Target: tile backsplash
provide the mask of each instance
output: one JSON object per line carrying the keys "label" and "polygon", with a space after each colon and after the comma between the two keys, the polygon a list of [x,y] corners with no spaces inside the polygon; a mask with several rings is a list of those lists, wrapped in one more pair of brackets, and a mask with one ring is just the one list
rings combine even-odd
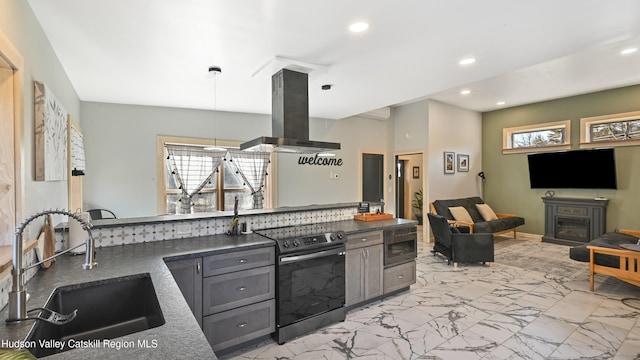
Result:
{"label": "tile backsplash", "polygon": [[[143,223],[111,227],[98,227],[91,230],[97,247],[102,247],[155,241],[159,241],[201,236],[224,234],[231,226],[232,218],[227,216],[192,220],[177,220],[144,224]],[[246,223],[248,228],[252,230],[338,221],[353,219],[354,215],[358,213],[358,208],[354,206],[329,209],[289,212],[282,212],[240,216],[240,223]],[[56,251],[67,249],[68,231],[56,232]],[[376,212],[375,206],[370,211]]]}

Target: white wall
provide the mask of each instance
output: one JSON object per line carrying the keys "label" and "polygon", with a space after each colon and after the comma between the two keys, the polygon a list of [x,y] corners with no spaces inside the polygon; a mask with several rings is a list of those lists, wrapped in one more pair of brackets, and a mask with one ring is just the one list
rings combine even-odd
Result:
{"label": "white wall", "polygon": [[[341,143],[341,150],[336,152],[336,159],[342,159],[343,165],[338,167],[334,166],[324,166],[298,165],[299,155],[285,154],[279,154],[278,165],[279,170],[278,177],[279,188],[278,193],[278,206],[297,206],[313,204],[325,204],[347,202],[358,202],[362,200],[362,193],[360,181],[361,163],[360,152],[387,152],[388,144],[389,123],[385,121],[370,120],[357,117],[352,117],[341,120],[332,121],[313,119],[310,124],[310,139],[315,140],[331,141]],[[336,181],[329,178],[330,172],[338,173],[339,177]]]}
{"label": "white wall", "polygon": [[[130,105],[83,102],[81,107],[87,168],[84,184],[84,196],[85,208],[100,207],[111,209],[120,217],[150,216],[157,214],[157,186],[155,157],[157,135],[178,136],[243,141],[271,134],[271,115],[266,115]],[[298,154],[278,154],[278,195],[277,206],[293,206],[313,204],[324,204],[359,201],[359,149],[387,149],[387,123],[355,117],[338,121],[319,119],[310,119],[310,140],[340,142],[342,147],[336,158],[342,159],[344,164],[340,167],[329,166],[298,165]],[[339,180],[329,180],[329,172],[339,173]]]}
{"label": "white wall", "polygon": [[[429,181],[425,204],[439,199],[458,198],[473,196],[481,196],[481,183],[477,175],[482,169],[481,145],[482,135],[482,119],[480,113],[460,108],[433,100],[429,100],[429,128],[428,132],[429,140],[428,163]],[[469,172],[457,172],[457,166],[454,174],[444,174],[444,160],[443,151],[455,152],[456,154],[468,154],[470,159]]]}
{"label": "white wall", "polygon": [[[80,110],[80,101],[74,89],[49,43],[40,25],[37,21],[27,1],[21,0],[2,0],[0,4],[0,29],[8,38],[24,58],[23,111],[23,139],[18,139],[22,144],[22,159],[24,174],[18,174],[22,179],[24,186],[22,201],[23,213],[18,222],[22,222],[25,218],[41,210],[53,208],[67,208],[67,181],[44,182],[35,181],[34,152],[34,81],[42,81],[48,86],[74,119],[82,123],[79,118]],[[32,227],[25,232],[25,238],[35,238],[42,222],[36,221]],[[61,217],[54,217],[54,223],[58,221]]]}
{"label": "white wall", "polygon": [[233,140],[246,140],[271,133],[270,116],[264,115],[160,107],[87,102],[82,102],[81,109],[85,145],[86,173],[84,180],[84,208],[106,208],[115,212],[118,217],[152,216],[157,214],[156,143],[157,135]]}
{"label": "white wall", "polygon": [[[428,101],[424,100],[392,108],[392,118],[394,125],[392,136],[393,140],[394,154],[420,153],[424,155],[421,158],[421,163],[415,164],[412,163],[411,166],[420,166],[421,175],[419,188],[426,188],[429,178],[427,163],[428,156],[424,156],[428,148],[428,139],[429,105]],[[393,156],[389,161],[391,170],[395,172],[395,160]],[[395,184],[390,184],[393,186],[395,194]],[[394,207],[395,205],[395,196],[394,197]],[[410,199],[414,196],[411,194]]]}

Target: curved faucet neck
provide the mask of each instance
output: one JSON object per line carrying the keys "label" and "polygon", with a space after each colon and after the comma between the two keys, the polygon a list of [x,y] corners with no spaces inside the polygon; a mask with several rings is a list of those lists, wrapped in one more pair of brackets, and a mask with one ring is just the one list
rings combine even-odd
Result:
{"label": "curved faucet neck", "polygon": [[[95,242],[90,230],[91,224],[78,215],[64,210],[57,210],[46,210],[36,214],[28,218],[16,228],[13,241],[12,278],[12,289],[9,294],[9,312],[7,322],[14,323],[26,318],[26,304],[28,296],[25,287],[24,274],[25,270],[39,265],[47,261],[51,260],[80,246],[86,246],[86,255],[85,262],[81,267],[86,270],[92,269],[98,265],[95,261]],[[37,218],[49,214],[55,214],[66,215],[74,219],[82,224],[82,228],[86,231],[88,235],[85,243],[56,254],[48,258],[42,260],[25,268],[23,265],[23,243],[22,234],[25,228],[29,223]]]}

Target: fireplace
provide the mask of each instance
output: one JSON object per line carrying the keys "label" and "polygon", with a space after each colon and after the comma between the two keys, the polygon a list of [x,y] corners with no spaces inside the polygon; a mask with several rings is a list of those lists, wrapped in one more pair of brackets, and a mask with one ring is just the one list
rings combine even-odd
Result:
{"label": "fireplace", "polygon": [[563,216],[557,216],[555,223],[556,228],[555,231],[555,237],[558,239],[571,240],[583,242],[589,242],[589,227],[590,219],[586,218],[567,217]]}
{"label": "fireplace", "polygon": [[606,229],[606,207],[608,203],[608,199],[561,198],[549,197],[544,197],[543,200],[545,207],[545,230],[541,241],[572,246],[584,244],[605,233]]}

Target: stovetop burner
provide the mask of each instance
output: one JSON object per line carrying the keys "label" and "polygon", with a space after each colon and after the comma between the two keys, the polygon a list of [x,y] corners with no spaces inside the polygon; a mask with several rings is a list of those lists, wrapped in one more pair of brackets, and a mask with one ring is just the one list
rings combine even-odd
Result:
{"label": "stovetop burner", "polygon": [[344,244],[346,240],[346,236],[343,231],[337,230],[334,226],[320,223],[321,224],[312,224],[269,229],[257,230],[255,232],[277,242],[279,254],[296,252],[334,246]]}

